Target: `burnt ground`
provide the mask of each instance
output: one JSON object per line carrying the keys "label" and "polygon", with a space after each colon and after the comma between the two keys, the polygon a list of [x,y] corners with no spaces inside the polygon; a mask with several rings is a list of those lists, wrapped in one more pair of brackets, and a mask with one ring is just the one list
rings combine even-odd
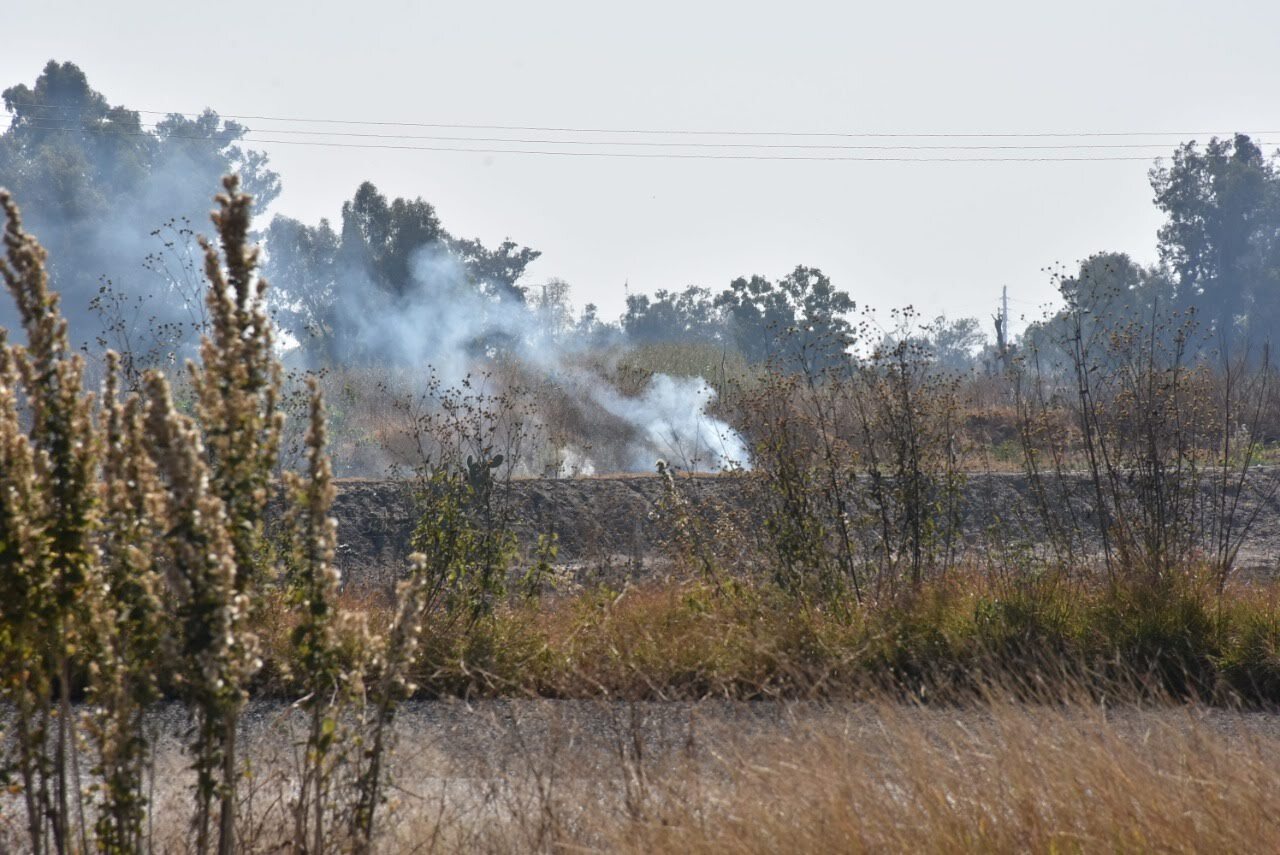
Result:
{"label": "burnt ground", "polygon": [[[507,495],[511,524],[527,558],[541,534],[556,534],[559,548],[557,562],[580,576],[596,574],[607,577],[648,575],[663,566],[670,524],[655,512],[664,491],[662,479],[652,475],[617,475],[582,479],[535,479],[511,481]],[[1007,554],[1013,562],[1028,552],[1048,556],[1054,543],[1043,522],[1042,506],[1050,506],[1059,522],[1057,548],[1069,547],[1079,555],[1097,551],[1100,541],[1090,482],[1078,476],[1046,481],[1040,494],[1022,474],[969,474],[955,506],[963,534],[955,545],[958,553]],[[339,524],[338,564],[345,578],[359,584],[386,585],[402,574],[417,518],[411,486],[403,481],[350,479],[340,481],[334,512]],[[752,479],[739,475],[679,477],[677,486],[705,537],[728,539],[746,552],[761,544],[764,513]],[[1234,513],[1240,545],[1238,566],[1255,574],[1273,575],[1280,559],[1280,469],[1260,469],[1249,477]],[[1200,523],[1207,530],[1212,501],[1202,500]],[[1214,545],[1206,540],[1201,547],[1210,554]]]}
{"label": "burnt ground", "polygon": [[[556,535],[559,563],[577,568],[588,565],[606,570],[640,570],[660,556],[663,529],[653,514],[664,489],[659,477],[646,475],[620,475],[585,479],[541,479],[513,480],[509,486],[510,524],[526,557],[533,549],[540,535]],[[398,576],[404,567],[417,517],[411,485],[401,481],[341,479],[333,512],[339,523],[338,564],[345,578],[382,584]],[[751,508],[744,482],[736,478],[721,476],[683,480],[680,487],[700,511],[721,506],[745,513]]]}

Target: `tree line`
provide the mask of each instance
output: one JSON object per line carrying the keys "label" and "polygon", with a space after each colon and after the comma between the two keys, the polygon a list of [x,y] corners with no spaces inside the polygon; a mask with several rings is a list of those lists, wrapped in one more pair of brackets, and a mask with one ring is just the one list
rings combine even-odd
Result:
{"label": "tree line", "polygon": [[[530,311],[530,320],[586,346],[675,342],[709,345],[739,354],[749,363],[803,358],[811,369],[842,361],[858,325],[856,301],[818,268],[800,265],[781,277],[742,276],[718,290],[697,285],[626,296],[625,312],[615,320],[602,318],[595,304],[574,311],[565,282],[531,283],[527,272],[541,252],[508,239],[495,246],[449,233],[434,206],[422,198],[392,198],[365,181],[342,206],[337,221],[312,225],[278,213],[262,233],[276,321],[298,345],[298,354],[311,365],[387,357],[361,340],[362,314],[466,296],[495,311]],[[247,127],[207,109],[195,118],[172,114],[146,126],[139,112],[111,103],[72,62],[49,62],[34,82],[2,90],[10,125],[0,136],[0,183],[28,202],[32,229],[48,244],[54,263],[51,275],[75,328],[94,330],[97,341],[154,362],[189,356],[205,321],[193,285],[199,278],[190,223],[204,220],[200,201],[219,176],[235,172],[262,209],[278,198],[282,185],[266,154],[249,148]],[[1064,307],[1030,326],[1020,341],[1004,344],[1028,352],[1062,341],[1072,318],[1080,318],[1090,334],[1104,335],[1134,321],[1178,336],[1176,317],[1195,317],[1198,331],[1194,348],[1220,349],[1265,343],[1280,321],[1280,154],[1267,154],[1247,135],[1183,144],[1150,171],[1154,202],[1166,216],[1157,238],[1158,261],[1143,267],[1122,251],[1104,252],[1052,273]],[[884,332],[887,341],[915,340],[948,369],[996,370],[1006,363],[975,318],[942,319]],[[502,349],[502,335],[488,332],[467,343],[479,353]],[[12,318],[0,316],[0,325],[16,328]]]}

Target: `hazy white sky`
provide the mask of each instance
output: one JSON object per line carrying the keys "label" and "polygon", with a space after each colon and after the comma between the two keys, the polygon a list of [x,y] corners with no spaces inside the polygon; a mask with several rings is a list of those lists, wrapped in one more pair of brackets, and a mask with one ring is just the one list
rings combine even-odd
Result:
{"label": "hazy white sky", "polygon": [[[75,60],[113,104],[149,109],[432,123],[703,130],[929,133],[1186,131],[1245,131],[1280,146],[1280,3],[1251,0],[1128,2],[703,3],[501,2],[434,3],[387,0],[189,4],[143,0],[11,3],[5,13],[0,83],[32,82],[47,59]],[[1152,205],[1146,162],[924,163],[623,159],[264,145],[286,188],[273,209],[312,222],[331,216],[365,178],[390,195],[421,196],[434,203],[450,232],[495,242],[507,236],[543,251],[530,281],[559,276],[572,283],[576,304],[596,301],[608,317],[621,312],[624,282],[641,291],[697,284],[719,289],[739,274],[781,275],[799,263],[821,267],[859,302],[885,308],[910,302],[931,313],[990,316],[1002,285],[1009,285],[1015,312],[1030,312],[1054,295],[1043,267],[1112,248],[1152,261],[1159,215]],[[1172,137],[1091,141],[1160,143],[1160,148],[1114,152],[1152,155],[1172,149]],[[1056,140],[951,140],[948,144],[1052,143]],[[934,143],[938,140],[845,140],[836,144]]]}

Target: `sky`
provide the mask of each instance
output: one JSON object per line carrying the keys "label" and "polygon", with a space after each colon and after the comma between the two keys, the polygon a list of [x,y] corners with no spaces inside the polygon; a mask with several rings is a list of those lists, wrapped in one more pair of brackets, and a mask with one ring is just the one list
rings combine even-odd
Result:
{"label": "sky", "polygon": [[[607,318],[621,314],[626,294],[694,284],[719,290],[740,275],[781,276],[799,264],[820,267],[861,305],[989,319],[1007,285],[1014,316],[1036,317],[1055,295],[1045,268],[1111,249],[1153,262],[1159,223],[1147,175],[1152,161],[913,162],[583,157],[586,151],[929,157],[1168,155],[1179,140],[1243,131],[1280,148],[1280,3],[1251,0],[1132,2],[699,3],[503,2],[432,3],[389,0],[183,4],[135,0],[96,3],[42,0],[6,8],[0,83],[32,83],[46,60],[75,61],[111,103],[144,110],[190,112],[209,106],[222,114],[432,124],[780,133],[935,134],[1157,133],[1161,136],[1073,138],[1067,143],[1152,145],[1144,149],[960,150],[957,145],[1061,145],[1054,138],[713,136],[562,134],[243,121],[263,137],[272,128],[578,140],[577,145],[522,145],[580,154],[556,156],[263,144],[285,188],[271,210],[311,222],[333,219],[361,181],[371,180],[388,196],[422,197],[434,204],[449,232],[494,244],[507,237],[543,252],[527,281],[568,280],[577,306],[594,301]],[[880,150],[606,147],[602,141],[619,140],[898,146]],[[512,145],[344,137],[349,142],[496,147]],[[929,153],[901,145],[949,145]],[[332,142],[337,136],[287,137]]]}

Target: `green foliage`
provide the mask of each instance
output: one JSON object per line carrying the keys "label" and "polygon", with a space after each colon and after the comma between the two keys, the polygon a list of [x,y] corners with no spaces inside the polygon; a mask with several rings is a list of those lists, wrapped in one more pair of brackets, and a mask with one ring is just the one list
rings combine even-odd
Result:
{"label": "green foliage", "polygon": [[1090,629],[1101,637],[1092,644],[1110,653],[1118,676],[1130,675],[1178,696],[1211,694],[1216,689],[1217,669],[1215,663],[1222,655],[1220,624],[1206,589],[1211,590],[1211,580],[1169,576],[1154,582],[1139,581],[1121,586],[1095,610]]}
{"label": "green foliage", "polygon": [[425,556],[424,569],[433,598],[441,600],[450,612],[466,615],[471,622],[490,613],[507,592],[507,575],[517,555],[517,541],[495,510],[493,472],[502,463],[500,455],[491,460],[476,461],[468,457],[466,471],[444,466],[420,477],[416,492],[419,520],[411,541],[413,549]]}
{"label": "green foliage", "polygon": [[512,525],[511,478],[522,448],[534,431],[532,410],[517,392],[488,393],[492,376],[466,377],[458,387],[447,386],[433,375],[425,393],[400,402],[410,419],[406,432],[416,451],[412,485],[419,519],[411,540],[412,549],[424,555],[423,572],[428,578],[432,602],[443,602],[450,614],[466,616],[471,622],[488,614],[506,596],[508,577],[519,551]]}
{"label": "green foliage", "polygon": [[626,299],[626,310],[620,325],[632,343],[643,346],[661,342],[682,343],[725,344],[728,337],[725,322],[714,303],[712,294],[708,289],[690,285],[682,293],[660,289],[651,297],[644,294],[629,294]]}
{"label": "green foliage", "polygon": [[[1191,309],[1190,302],[1180,299],[1170,278],[1161,270],[1143,268],[1123,253],[1100,253],[1083,260],[1075,272],[1055,268],[1051,276],[1064,303],[1063,307],[1044,320],[1032,323],[1023,336],[1021,346],[1024,352],[1038,354],[1048,367],[1063,371],[1068,367],[1065,359],[1056,355],[1062,342],[1073,338],[1078,325],[1081,340],[1095,352],[1104,348],[1109,337],[1138,326],[1149,332],[1157,332],[1161,347],[1173,346],[1182,326],[1174,320],[1179,310]],[[1201,335],[1188,343],[1196,351],[1207,344]]]}
{"label": "green foliage", "polygon": [[1221,653],[1215,663],[1222,675],[1222,679],[1231,690],[1245,698],[1280,698],[1280,616],[1272,609],[1260,609],[1255,601],[1241,603],[1227,602],[1220,610]]}
{"label": "green foliage", "polygon": [[520,580],[519,589],[521,596],[527,600],[536,600],[543,592],[544,586],[553,582],[556,561],[558,554],[558,535],[553,534],[539,534],[533,553],[533,560]]}
{"label": "green foliage", "polygon": [[399,198],[390,201],[370,182],[364,182],[357,189],[352,199],[342,205],[341,243],[338,249],[339,256],[351,269],[367,271],[375,288],[391,295],[403,295],[415,280],[410,267],[411,257],[421,248],[445,243],[447,236],[432,205],[419,198],[411,200]]}
{"label": "green foliage", "polygon": [[756,364],[770,361],[777,369],[822,371],[842,361],[854,330],[847,316],[856,308],[848,294],[835,288],[828,277],[818,269],[800,266],[776,283],[760,276],[735,279],[725,291],[715,294],[705,288],[690,286],[680,293],[660,289],[652,297],[641,294],[629,295],[621,327],[633,343],[644,346],[660,343],[716,345]]}

